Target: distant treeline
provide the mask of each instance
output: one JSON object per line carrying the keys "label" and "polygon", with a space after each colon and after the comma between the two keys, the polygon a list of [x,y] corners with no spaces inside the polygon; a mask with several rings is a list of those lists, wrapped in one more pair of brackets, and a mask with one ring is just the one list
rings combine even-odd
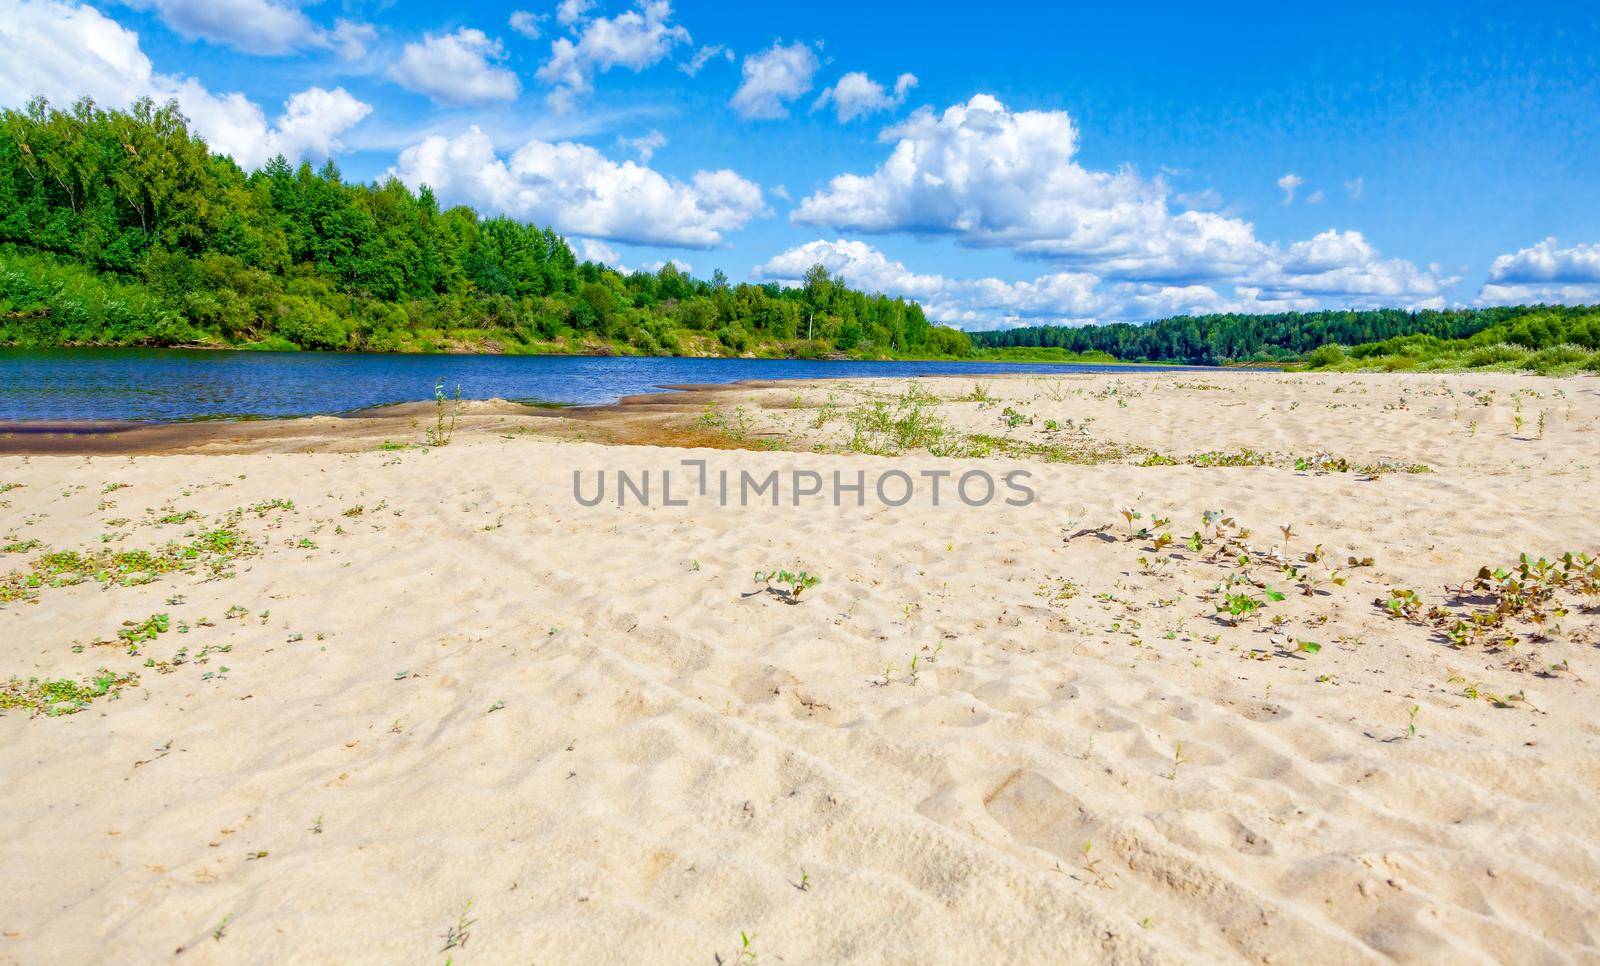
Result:
{"label": "distant treeline", "polygon": [[1600,349],[1600,307],[1522,306],[1472,309],[1407,311],[1395,309],[1264,314],[1221,314],[1174,317],[1140,325],[1122,323],[1076,327],[1046,326],[969,334],[978,348],[1027,347],[1055,348],[1076,354],[1103,352],[1121,360],[1221,364],[1249,362],[1288,362],[1303,359],[1320,347],[1331,345],[1361,347],[1344,358],[1380,356],[1390,350],[1368,348],[1377,343],[1398,351],[1402,345],[1417,349],[1470,339],[1476,346],[1505,343],[1535,350],[1569,344],[1588,350]]}
{"label": "distant treeline", "polygon": [[1307,354],[1305,361],[1310,368],[1353,370],[1439,370],[1484,369],[1526,370],[1548,374],[1600,371],[1600,307],[1535,306],[1516,309],[1513,314],[1463,337],[1443,337],[1432,334],[1411,334],[1347,347],[1335,344],[1321,346]]}
{"label": "distant treeline", "polygon": [[800,286],[730,284],[720,271],[708,280],[695,279],[672,266],[624,275],[604,265],[580,261],[555,231],[458,207],[443,209],[427,187],[415,193],[393,178],[377,184],[347,183],[333,164],[291,166],[280,157],[249,175],[193,134],[175,104],[136,103],[130,111],[102,110],[87,99],[62,112],[40,101],[0,113],[0,345],[214,345],[384,351],[614,351],[644,353],[899,356],[965,356],[972,351],[966,334],[930,323],[917,303],[852,290],[816,266]]}

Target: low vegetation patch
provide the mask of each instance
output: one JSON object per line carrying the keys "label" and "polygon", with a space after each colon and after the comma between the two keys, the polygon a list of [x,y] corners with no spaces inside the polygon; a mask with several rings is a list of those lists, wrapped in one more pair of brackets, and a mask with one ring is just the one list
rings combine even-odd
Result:
{"label": "low vegetation patch", "polygon": [[201,571],[211,576],[226,576],[235,561],[258,553],[258,546],[240,530],[230,524],[205,532],[188,542],[171,542],[157,549],[79,551],[73,550],[50,551],[35,559],[29,568],[14,571],[0,578],[0,604],[35,597],[40,588],[69,586],[92,580],[107,585],[132,586],[149,582],[169,573]]}
{"label": "low vegetation patch", "polygon": [[94,675],[76,681],[66,678],[51,679],[30,678],[25,681],[14,677],[0,687],[0,711],[27,710],[35,716],[56,716],[74,714],[87,708],[93,701],[105,697],[116,699],[124,688],[138,685],[138,675],[134,673],[118,674],[102,668]]}

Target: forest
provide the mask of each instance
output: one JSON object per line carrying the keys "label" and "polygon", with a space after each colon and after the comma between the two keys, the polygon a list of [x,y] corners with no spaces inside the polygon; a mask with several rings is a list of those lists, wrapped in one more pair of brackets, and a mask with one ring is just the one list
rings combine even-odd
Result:
{"label": "forest", "polygon": [[720,272],[703,281],[666,264],[657,272],[620,273],[604,265],[578,261],[567,241],[550,229],[440,204],[426,186],[415,193],[394,178],[375,184],[347,183],[334,164],[292,166],[279,157],[252,174],[207,148],[174,104],[135,103],[129,111],[103,110],[87,99],[62,112],[37,99],[24,109],[0,112],[0,346],[185,345],[368,351],[604,352],[650,354],[900,357],[969,355],[969,338],[956,329],[931,324],[915,302],[852,290],[816,266],[799,286],[732,284]]}
{"label": "forest", "polygon": [[1206,365],[1305,362],[1323,368],[1471,368],[1464,353],[1477,350],[1471,359],[1508,368],[1538,352],[1555,349],[1538,361],[1579,368],[1600,356],[1600,307],[1539,306],[1414,311],[1395,309],[1267,314],[1223,314],[1173,317],[1141,325],[1042,326],[970,334],[978,349],[1047,349],[1078,355],[1100,352],[1123,361],[1159,361]]}

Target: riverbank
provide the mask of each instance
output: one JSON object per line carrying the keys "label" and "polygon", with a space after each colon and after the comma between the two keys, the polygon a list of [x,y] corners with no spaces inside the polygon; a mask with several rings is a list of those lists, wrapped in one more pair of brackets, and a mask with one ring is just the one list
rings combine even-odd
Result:
{"label": "riverbank", "polygon": [[[438,415],[431,402],[358,417],[145,428],[174,435],[145,451],[0,456],[4,588],[0,610],[0,810],[11,818],[13,847],[0,857],[0,954],[9,959],[296,959],[609,960],[631,956],[733,962],[746,934],[762,960],[1262,960],[1293,950],[1314,959],[1429,961],[1507,948],[1530,960],[1600,956],[1592,883],[1600,877],[1600,618],[1584,608],[1581,574],[1458,647],[1430,608],[1465,617],[1494,611],[1498,586],[1471,588],[1479,569],[1596,550],[1600,506],[1572,497],[1600,485],[1600,384],[1586,378],[1206,373],[800,381],[699,389],[575,412],[470,403],[446,446],[425,445]],[[950,488],[969,472],[1022,473],[1034,501],[967,506]],[[819,577],[803,591],[750,578],[774,569]],[[616,504],[617,470],[651,491]],[[806,472],[822,476],[825,496],[792,500]],[[783,487],[740,500],[742,474]],[[586,500],[603,472],[612,487],[594,507]]]}

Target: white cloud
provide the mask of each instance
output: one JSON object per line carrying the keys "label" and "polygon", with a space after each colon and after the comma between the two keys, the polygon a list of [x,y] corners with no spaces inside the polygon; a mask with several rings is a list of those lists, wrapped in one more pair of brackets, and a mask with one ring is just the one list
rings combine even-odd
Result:
{"label": "white cloud", "polygon": [[369,25],[340,20],[332,31],[311,23],[296,0],[123,0],[135,9],[152,10],[172,29],[187,40],[204,40],[229,45],[248,53],[276,55],[307,48],[322,48],[334,50],[347,59],[357,59],[365,54],[366,46],[375,36],[375,30]]}
{"label": "white cloud", "polygon": [[1576,283],[1589,284],[1600,283],[1600,244],[1580,244],[1570,248],[1556,248],[1556,238],[1550,236],[1532,247],[1521,249],[1517,253],[1498,256],[1491,266],[1490,277],[1492,281],[1510,283]]}
{"label": "white cloud", "polygon": [[1305,183],[1302,177],[1293,173],[1287,173],[1277,180],[1277,185],[1284,193],[1282,204],[1287,206],[1293,203],[1297,189]]}
{"label": "white cloud", "polygon": [[1346,193],[1351,200],[1360,200],[1364,193],[1364,177],[1359,176],[1353,179],[1345,181],[1344,186]]}
{"label": "white cloud", "polygon": [[140,47],[138,35],[86,5],[44,0],[18,3],[0,23],[0,44],[8,53],[0,59],[0,104],[19,106],[34,96],[43,96],[61,108],[86,95],[106,107],[124,108],[145,95],[161,103],[174,98],[191,121],[191,130],[205,138],[213,151],[230,155],[244,168],[256,168],[280,152],[292,159],[330,154],[340,149],[339,136],[369,114],[372,108],[341,89],[311,88],[291,96],[275,126],[269,126],[262,109],[239,93],[215,95],[194,79],[158,73]]}
{"label": "white cloud", "polygon": [[1264,270],[1241,282],[1261,289],[1269,298],[1289,300],[1304,297],[1321,298],[1352,307],[1376,307],[1382,305],[1441,306],[1444,288],[1457,280],[1442,278],[1432,269],[1424,270],[1403,259],[1384,259],[1359,231],[1338,231],[1329,229],[1308,240],[1291,244],[1286,251],[1277,252]]}
{"label": "white cloud", "polygon": [[612,247],[594,239],[584,238],[570,238],[569,241],[575,249],[575,254],[580,261],[587,261],[607,265],[625,273],[629,271],[622,263],[622,256]]}
{"label": "white cloud", "polygon": [[1063,260],[1101,273],[1179,279],[1237,275],[1263,262],[1269,253],[1245,222],[1208,212],[1169,213],[1165,183],[1143,179],[1128,168],[1112,172],[1093,172],[1076,163],[1077,130],[1065,111],[1011,111],[991,95],[980,95],[937,114],[924,107],[882,135],[895,143],[889,157],[869,175],[838,175],[822,190],[805,197],[790,217],[797,223],[868,232],[953,236],[968,246],[1008,247],[1021,254]]}
{"label": "white cloud", "polygon": [[561,0],[557,7],[556,18],[558,22],[564,26],[571,26],[580,21],[595,4],[595,0]]}
{"label": "white cloud", "polygon": [[735,56],[732,50],[721,44],[700,47],[689,61],[679,65],[679,70],[691,77],[697,76],[707,63],[714,59],[721,58],[731,63],[735,60]]}
{"label": "white cloud", "polygon": [[1488,280],[1479,293],[1478,302],[1485,304],[1545,303],[1588,304],[1600,303],[1600,244],[1579,244],[1569,248],[1558,248],[1556,239],[1552,237],[1514,253],[1499,255],[1491,265]]}
{"label": "white cloud", "polygon": [[635,154],[641,162],[649,162],[656,150],[666,145],[667,139],[660,131],[652,130],[646,134],[634,138],[620,137],[616,140],[619,146]]}
{"label": "white cloud", "polygon": [[[1391,304],[1419,305],[1441,299],[1443,287],[1453,282],[1402,260],[1381,258],[1358,232],[1328,232],[1287,249],[1258,239],[1250,223],[1207,210],[1171,211],[1165,181],[1143,178],[1129,168],[1108,172],[1087,170],[1076,161],[1079,135],[1070,117],[1062,111],[1011,111],[990,95],[980,95],[937,114],[924,107],[882,135],[893,144],[889,157],[868,175],[838,175],[823,189],[805,198],[790,216],[797,223],[870,233],[945,236],[972,247],[1005,247],[1020,255],[1051,260],[1101,279],[1103,293],[1124,282],[1117,313],[1176,294],[1206,307],[1269,301],[1276,307],[1307,307],[1319,304],[1365,304],[1382,296]],[[1320,260],[1334,249],[1343,255],[1340,261]]]}
{"label": "white cloud", "polygon": [[[668,23],[672,10],[668,0],[640,0],[637,7],[611,18],[599,17],[584,21],[576,39],[561,37],[552,42],[550,59],[537,71],[537,78],[555,88],[548,97],[551,106],[559,110],[571,109],[577,96],[591,89],[594,75],[620,66],[638,72],[663,60],[677,44],[690,44],[692,39],[685,27]],[[570,20],[565,17],[568,5],[564,3],[556,18],[564,24],[573,24],[588,5],[584,4]]]}
{"label": "white cloud", "polygon": [[812,89],[814,74],[821,65],[812,48],[805,43],[797,42],[786,46],[777,40],[772,47],[760,53],[746,56],[742,66],[742,82],[729,103],[741,117],[748,119],[774,119],[788,116],[787,105]]}
{"label": "white cloud", "polygon": [[401,152],[394,174],[414,188],[427,183],[445,198],[555,227],[564,233],[627,243],[703,248],[720,245],[726,232],[740,229],[751,220],[768,214],[760,187],[730,170],[698,171],[685,183],[632,161],[615,162],[588,145],[530,140],[508,158],[501,158],[489,137],[475,127],[456,138],[433,136]]}
{"label": "white cloud", "polygon": [[1435,281],[1403,260],[1382,260],[1357,232],[1329,232],[1292,248],[1284,266],[1259,284],[1233,286],[1108,280],[1086,271],[1052,272],[1028,280],[1010,281],[992,277],[956,279],[937,274],[919,274],[860,240],[814,241],[788,249],[753,270],[757,278],[796,283],[813,264],[821,264],[854,286],[921,301],[932,319],[971,328],[996,328],[1019,324],[1075,324],[1100,321],[1140,321],[1180,314],[1309,310],[1332,303],[1357,307],[1402,304],[1441,306]]}
{"label": "white cloud", "polygon": [[456,105],[515,99],[520,87],[515,74],[490,62],[505,58],[505,50],[500,42],[475,29],[463,27],[454,33],[442,35],[425,34],[423,42],[406,44],[399,60],[388,71],[388,77],[407,89],[426,95],[437,103]]}
{"label": "white cloud", "polygon": [[1325,199],[1325,192],[1321,189],[1317,189],[1307,196],[1306,203],[1312,205],[1320,205]]}
{"label": "white cloud", "polygon": [[931,318],[948,323],[983,328],[999,327],[1028,319],[1058,321],[1087,321],[1108,307],[1109,299],[1094,290],[1099,280],[1091,274],[1066,272],[1044,275],[1029,281],[1009,282],[994,278],[953,279],[937,274],[918,274],[862,241],[841,239],[834,241],[817,240],[786,250],[752,271],[756,278],[797,283],[811,266],[819,263],[854,287],[921,301]]}
{"label": "white cloud", "polygon": [[896,109],[904,103],[909,91],[919,83],[914,74],[902,73],[896,80],[892,94],[862,71],[845,74],[834,86],[824,90],[813,106],[813,111],[822,108],[830,102],[834,105],[839,122],[845,123],[872,113]]}
{"label": "white cloud", "polygon": [[325,42],[344,59],[348,61],[358,60],[366,56],[370,45],[377,39],[378,31],[372,24],[341,19],[337,21],[333,30],[325,35]]}
{"label": "white cloud", "polygon": [[366,117],[373,109],[338,87],[331,91],[320,88],[311,88],[293,95],[287,102],[284,114],[278,119],[275,132],[268,132],[266,148],[273,155],[281,153],[288,157],[316,156],[326,158],[342,148],[337,136]]}
{"label": "white cloud", "polygon": [[508,19],[508,24],[512,30],[531,40],[537,40],[541,35],[541,23],[549,16],[544,14],[536,14],[522,10],[516,10],[511,13]]}

